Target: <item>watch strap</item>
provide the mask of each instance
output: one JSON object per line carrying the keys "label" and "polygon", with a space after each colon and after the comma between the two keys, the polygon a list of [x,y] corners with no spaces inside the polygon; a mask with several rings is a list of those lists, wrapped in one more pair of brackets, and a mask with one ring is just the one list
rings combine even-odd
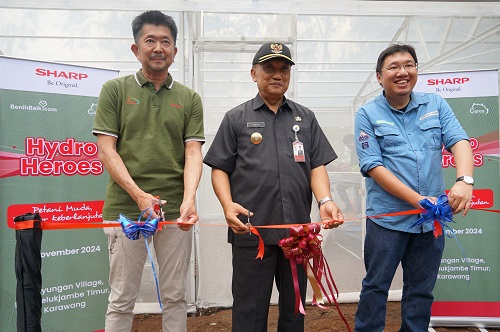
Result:
{"label": "watch strap", "polygon": [[318,208],[322,207],[320,206],[327,202],[330,201],[334,202],[333,201],[333,199],[331,197],[327,196],[318,201]]}

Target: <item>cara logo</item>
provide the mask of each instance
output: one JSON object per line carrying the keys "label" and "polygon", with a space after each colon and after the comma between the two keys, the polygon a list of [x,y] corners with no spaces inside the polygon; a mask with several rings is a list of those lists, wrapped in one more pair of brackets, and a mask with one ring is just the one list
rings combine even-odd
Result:
{"label": "cara logo", "polygon": [[97,104],[94,103],[93,102],[88,110],[88,114],[91,115],[95,115],[96,113],[96,108]]}
{"label": "cara logo", "polygon": [[474,103],[473,103],[470,109],[470,113],[473,114],[488,114],[489,110],[484,104]]}

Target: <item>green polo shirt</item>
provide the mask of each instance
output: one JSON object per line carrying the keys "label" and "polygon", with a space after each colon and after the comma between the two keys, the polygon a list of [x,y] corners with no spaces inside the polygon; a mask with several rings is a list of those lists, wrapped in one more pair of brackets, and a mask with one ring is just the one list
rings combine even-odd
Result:
{"label": "green polo shirt", "polygon": [[[139,71],[135,74],[110,80],[103,85],[99,98],[93,129],[93,134],[111,135],[117,138],[117,151],[123,160],[131,176],[141,189],[153,195],[157,195],[168,202],[163,208],[167,221],[180,216],[179,209],[183,199],[184,185],[183,179],[185,158],[184,143],[189,140],[204,141],[203,120],[203,109],[200,96],[194,91],[175,81],[170,74],[159,90]],[[121,213],[132,219],[137,219],[140,213],[137,205],[133,200],[111,177],[107,187],[103,216],[103,220],[117,220]]]}

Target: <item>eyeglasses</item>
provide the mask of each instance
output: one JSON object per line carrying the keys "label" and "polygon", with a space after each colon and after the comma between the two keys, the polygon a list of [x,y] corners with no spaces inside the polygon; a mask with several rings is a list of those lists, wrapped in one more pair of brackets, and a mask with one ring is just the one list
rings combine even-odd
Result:
{"label": "eyeglasses", "polygon": [[385,68],[385,70],[386,70],[393,73],[399,72],[402,67],[405,71],[412,71],[417,69],[417,64],[415,63],[407,63],[409,64],[397,65],[392,65],[389,67]]}

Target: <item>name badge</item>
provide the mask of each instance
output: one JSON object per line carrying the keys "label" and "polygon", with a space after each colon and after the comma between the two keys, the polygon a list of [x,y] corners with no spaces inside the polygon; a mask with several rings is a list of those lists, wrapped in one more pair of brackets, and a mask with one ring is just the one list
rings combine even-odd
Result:
{"label": "name badge", "polygon": [[265,126],[265,122],[247,122],[247,128],[264,128]]}

